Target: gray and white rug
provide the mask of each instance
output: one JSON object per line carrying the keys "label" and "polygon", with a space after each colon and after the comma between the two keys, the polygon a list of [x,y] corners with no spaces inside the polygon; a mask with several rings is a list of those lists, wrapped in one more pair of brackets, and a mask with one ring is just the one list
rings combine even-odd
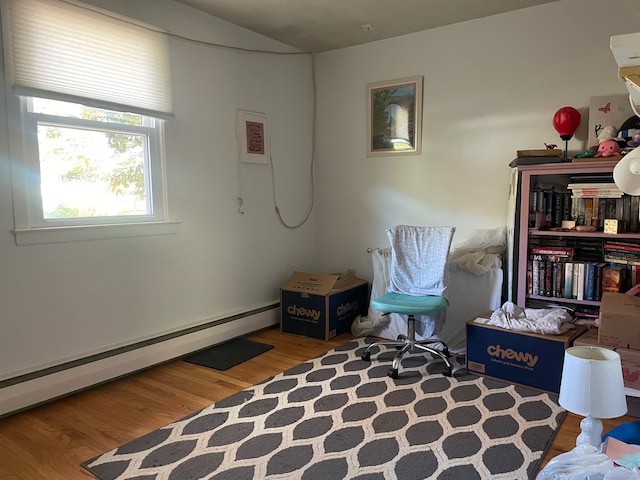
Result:
{"label": "gray and white rug", "polygon": [[460,364],[454,362],[454,375],[450,378],[440,375],[443,363],[416,354],[405,357],[397,380],[386,376],[395,349],[372,355],[372,362],[361,361],[360,354],[370,340],[356,339],[202,410],[84,463],[86,469],[100,479],[173,480],[203,479],[218,480],[286,479],[319,480],[344,479],[374,480],[393,479],[532,479],[565,413],[552,395],[468,374]]}

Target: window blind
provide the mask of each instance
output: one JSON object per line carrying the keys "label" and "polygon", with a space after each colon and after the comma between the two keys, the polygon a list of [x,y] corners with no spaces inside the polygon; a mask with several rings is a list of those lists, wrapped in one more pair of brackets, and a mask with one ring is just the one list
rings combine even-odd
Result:
{"label": "window blind", "polygon": [[164,118],[173,116],[168,37],[156,28],[91,6],[65,0],[5,0],[3,4],[3,30],[5,34],[5,54],[9,79],[13,92],[17,95],[42,97]]}

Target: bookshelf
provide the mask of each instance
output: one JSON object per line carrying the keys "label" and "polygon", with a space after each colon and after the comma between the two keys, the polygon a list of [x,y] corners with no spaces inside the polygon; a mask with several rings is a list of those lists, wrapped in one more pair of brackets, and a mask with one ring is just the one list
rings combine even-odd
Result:
{"label": "bookshelf", "polygon": [[[597,316],[603,288],[612,289],[611,277],[623,282],[620,291],[635,284],[640,277],[640,198],[625,195],[616,198],[606,197],[574,198],[568,185],[578,183],[611,183],[615,161],[568,162],[518,166],[520,191],[517,199],[515,250],[516,260],[515,285],[516,303],[521,307],[544,308],[552,306],[565,306],[575,311],[577,315],[587,317]],[[581,231],[562,229],[561,220],[573,220],[578,225],[595,227],[596,231]],[[603,226],[605,218],[618,220],[618,233],[604,233]],[[588,296],[585,272],[579,279],[575,270],[589,269]],[[578,292],[574,285],[582,285]],[[546,270],[540,273],[540,264]]]}

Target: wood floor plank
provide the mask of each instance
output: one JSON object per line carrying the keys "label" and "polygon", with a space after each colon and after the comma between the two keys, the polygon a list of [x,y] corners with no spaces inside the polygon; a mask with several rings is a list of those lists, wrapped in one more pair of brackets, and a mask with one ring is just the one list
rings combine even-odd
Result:
{"label": "wood floor plank", "polygon": [[[178,359],[14,415],[0,419],[0,480],[84,480],[94,478],[79,465],[84,461],[183,417],[346,342],[353,337],[347,333],[328,342],[281,333],[277,327],[255,333],[249,339],[274,345],[272,349],[259,356],[224,371],[220,371],[192,364]],[[569,414],[557,434],[543,464],[555,455],[571,449],[579,432],[580,417]],[[605,431],[623,422],[636,420],[630,416],[604,421]]]}

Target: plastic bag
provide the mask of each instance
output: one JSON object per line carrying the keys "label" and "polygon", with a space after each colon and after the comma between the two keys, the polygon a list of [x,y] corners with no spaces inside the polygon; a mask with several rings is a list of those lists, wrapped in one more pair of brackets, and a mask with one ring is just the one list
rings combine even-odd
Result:
{"label": "plastic bag", "polygon": [[637,471],[615,466],[613,460],[606,455],[598,451],[595,447],[589,446],[579,446],[568,452],[559,455],[553,458],[536,477],[536,480],[636,480],[640,479],[640,475]]}
{"label": "plastic bag", "polygon": [[458,268],[466,270],[478,275],[482,275],[492,268],[501,268],[502,264],[501,257],[505,250],[506,246],[506,226],[493,229],[479,229],[472,232],[471,238],[455,246],[451,252],[449,258],[449,264],[450,268]]}

